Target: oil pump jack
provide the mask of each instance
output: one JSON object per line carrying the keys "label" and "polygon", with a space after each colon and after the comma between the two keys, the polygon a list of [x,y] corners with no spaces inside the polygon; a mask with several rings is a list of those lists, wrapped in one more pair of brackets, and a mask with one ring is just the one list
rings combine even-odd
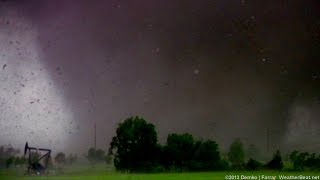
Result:
{"label": "oil pump jack", "polygon": [[[24,150],[24,155],[25,157],[28,152],[28,166],[27,173],[30,174],[35,173],[38,175],[44,174],[48,166],[49,159],[51,154],[51,150],[50,149],[46,149],[40,148],[30,147],[28,144],[28,142],[26,142]],[[41,155],[38,157],[32,157],[35,155],[32,153],[38,153],[45,152],[45,154],[41,156]],[[43,161],[41,161],[42,159]],[[42,164],[40,163],[42,162]]]}

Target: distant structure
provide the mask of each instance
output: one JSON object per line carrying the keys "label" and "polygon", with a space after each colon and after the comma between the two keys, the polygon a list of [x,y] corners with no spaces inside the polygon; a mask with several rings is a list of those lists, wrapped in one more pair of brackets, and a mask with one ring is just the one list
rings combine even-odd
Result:
{"label": "distant structure", "polygon": [[96,151],[96,121],[94,124],[94,148]]}

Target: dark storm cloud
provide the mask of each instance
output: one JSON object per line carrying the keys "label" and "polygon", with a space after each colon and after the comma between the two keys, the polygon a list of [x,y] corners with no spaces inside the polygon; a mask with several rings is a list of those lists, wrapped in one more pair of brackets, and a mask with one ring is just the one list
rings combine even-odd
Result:
{"label": "dark storm cloud", "polygon": [[37,30],[42,63],[54,81],[56,87],[62,91],[62,95],[67,106],[72,108],[74,120],[78,127],[79,137],[75,138],[75,147],[86,148],[91,144],[93,122],[97,121],[100,146],[105,146],[114,132],[116,123],[130,115],[142,115],[157,125],[162,140],[169,132],[189,131],[200,137],[213,137],[223,145],[228,145],[236,136],[264,146],[260,139],[265,138],[266,127],[281,130],[273,138],[275,143],[281,142],[287,131],[290,120],[300,118],[291,118],[290,114],[301,97],[313,102],[315,98],[319,98],[319,36],[318,3],[314,1],[303,2],[299,1],[178,1],[64,1],[7,1],[8,6],[15,6]]}

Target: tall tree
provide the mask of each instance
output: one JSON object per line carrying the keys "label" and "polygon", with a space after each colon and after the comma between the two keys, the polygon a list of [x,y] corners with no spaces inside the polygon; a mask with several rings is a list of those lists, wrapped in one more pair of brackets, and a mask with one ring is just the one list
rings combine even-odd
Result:
{"label": "tall tree", "polygon": [[59,164],[65,164],[66,162],[66,157],[64,153],[63,152],[59,152],[55,157],[55,162]]}
{"label": "tall tree", "polygon": [[76,154],[72,154],[72,153],[68,155],[66,159],[67,163],[71,165],[75,163],[77,159],[77,155]]}
{"label": "tall tree", "polygon": [[218,145],[215,141],[209,140],[202,142],[199,147],[195,153],[195,161],[200,165],[200,169],[198,170],[213,170],[220,169],[220,161],[221,163],[219,148],[218,149]]}
{"label": "tall tree", "polygon": [[[16,156],[20,152],[19,150],[14,148],[10,145],[5,146],[3,145],[1,146],[0,147],[0,167],[3,167],[9,165],[7,164],[11,165],[13,163],[12,158]],[[11,160],[8,160],[9,159]]]}
{"label": "tall tree", "polygon": [[179,169],[181,170],[186,169],[190,166],[190,164],[194,157],[194,139],[192,135],[187,133],[181,134],[177,134],[173,133],[168,135],[167,140],[166,146],[164,148],[165,153],[168,159],[169,166],[174,166]]}
{"label": "tall tree", "polygon": [[272,160],[267,163],[267,167],[274,170],[281,170],[283,168],[283,164],[281,154],[279,150],[277,150],[274,155]]}
{"label": "tall tree", "polygon": [[156,158],[154,154],[157,148],[157,134],[154,125],[146,122],[143,118],[137,117],[130,117],[123,122],[119,124],[115,134],[117,135],[112,138],[112,142],[110,143],[109,154],[114,156],[114,163],[115,167],[119,170],[142,171],[146,168],[152,167],[156,162]]}
{"label": "tall tree", "polygon": [[242,168],[244,164],[245,155],[244,152],[243,144],[240,139],[236,139],[230,146],[228,154],[228,158],[234,168]]}
{"label": "tall tree", "polygon": [[250,158],[253,159],[258,159],[260,158],[260,154],[259,150],[256,145],[252,144],[250,144],[247,149],[246,154],[246,156],[249,160]]}
{"label": "tall tree", "polygon": [[87,154],[86,157],[89,161],[90,163],[94,163],[96,158],[96,152],[95,147],[94,149],[93,147],[89,149]]}
{"label": "tall tree", "polygon": [[92,147],[92,148],[89,149],[87,154],[86,156],[89,161],[94,164],[95,163],[100,162],[104,162],[106,158],[106,152],[104,150],[100,149],[96,149]]}

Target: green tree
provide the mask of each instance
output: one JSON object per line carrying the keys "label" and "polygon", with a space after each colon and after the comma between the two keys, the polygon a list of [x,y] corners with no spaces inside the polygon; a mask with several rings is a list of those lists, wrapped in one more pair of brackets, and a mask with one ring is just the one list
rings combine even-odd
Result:
{"label": "green tree", "polygon": [[214,141],[210,140],[209,140],[202,142],[200,141],[196,142],[194,146],[195,151],[194,158],[194,162],[197,166],[192,168],[192,169],[206,171],[210,170],[214,170],[221,169],[221,164],[220,153],[218,148],[218,144]]}
{"label": "green tree", "polygon": [[305,163],[305,166],[313,170],[320,169],[320,153],[317,159],[315,152],[311,154],[306,158],[304,165]]}
{"label": "green tree", "polygon": [[4,145],[0,146],[0,168],[3,167],[7,166],[9,162],[9,166],[15,161],[11,159],[11,158],[16,156],[19,152],[19,150],[14,148],[10,145],[5,146]]}
{"label": "green tree", "polygon": [[243,167],[244,163],[245,156],[244,151],[243,144],[240,139],[236,139],[230,146],[228,154],[228,158],[231,163],[233,167],[238,169]]}
{"label": "green tree", "polygon": [[320,161],[316,158],[316,154],[314,153],[310,154],[307,152],[299,152],[295,150],[295,151],[292,152],[289,157],[290,157],[290,161],[292,162],[294,170],[304,170],[305,168],[316,169],[320,167]]}
{"label": "green tree", "polygon": [[12,156],[13,157],[8,157],[10,158],[6,159],[6,168],[10,168],[12,164],[13,166],[15,158]]}
{"label": "green tree", "polygon": [[112,164],[112,156],[108,154],[107,156],[106,154],[105,160],[106,164]]}
{"label": "green tree", "polygon": [[105,161],[106,155],[105,151],[101,149],[97,149],[95,155],[95,157],[96,161],[101,162]]}
{"label": "green tree", "polygon": [[40,157],[40,153],[38,152],[33,152],[29,153],[31,154],[31,163],[33,163],[37,162]]}
{"label": "green tree", "polygon": [[55,157],[55,162],[59,164],[65,164],[66,162],[66,157],[64,153],[63,152],[59,152]]}
{"label": "green tree", "polygon": [[194,143],[195,143],[192,135],[187,133],[181,134],[177,134],[173,133],[168,135],[167,140],[166,146],[164,147],[168,162],[171,167],[173,166],[178,169],[181,170],[186,170],[190,165],[190,164],[194,157]]}
{"label": "green tree", "polygon": [[104,150],[100,149],[91,148],[88,150],[87,159],[93,164],[100,162],[105,162],[106,156],[106,152]]}
{"label": "green tree", "polygon": [[47,167],[49,168],[53,168],[54,166],[54,164],[52,156],[49,156],[48,158],[48,162]]}
{"label": "green tree", "polygon": [[260,152],[258,148],[253,144],[250,144],[247,149],[246,153],[246,157],[250,159],[250,158],[252,159],[256,159],[260,158]]}
{"label": "green tree", "polygon": [[277,150],[274,155],[272,160],[267,163],[267,167],[270,169],[277,170],[281,170],[283,168],[283,164],[281,154],[279,150]]}
{"label": "green tree", "polygon": [[140,171],[146,171],[146,168],[152,168],[156,163],[156,157],[154,153],[157,149],[157,134],[154,125],[146,122],[143,118],[137,117],[130,117],[123,122],[119,123],[118,127],[116,131],[116,135],[112,139],[109,150],[109,155],[114,155],[114,163],[115,167],[119,170]]}
{"label": "green tree", "polygon": [[89,161],[89,162],[94,163],[96,158],[96,152],[95,148],[90,148],[88,151],[87,155],[86,156]]}
{"label": "green tree", "polygon": [[77,160],[77,155],[76,154],[72,154],[72,153],[68,155],[66,159],[67,163],[71,165],[74,164]]}
{"label": "green tree", "polygon": [[247,170],[258,170],[261,166],[262,168],[262,163],[258,162],[258,161],[251,158],[250,158],[247,163],[246,166]]}
{"label": "green tree", "polygon": [[18,155],[16,158],[15,156],[14,164],[15,166],[19,166],[20,164],[20,157]]}

